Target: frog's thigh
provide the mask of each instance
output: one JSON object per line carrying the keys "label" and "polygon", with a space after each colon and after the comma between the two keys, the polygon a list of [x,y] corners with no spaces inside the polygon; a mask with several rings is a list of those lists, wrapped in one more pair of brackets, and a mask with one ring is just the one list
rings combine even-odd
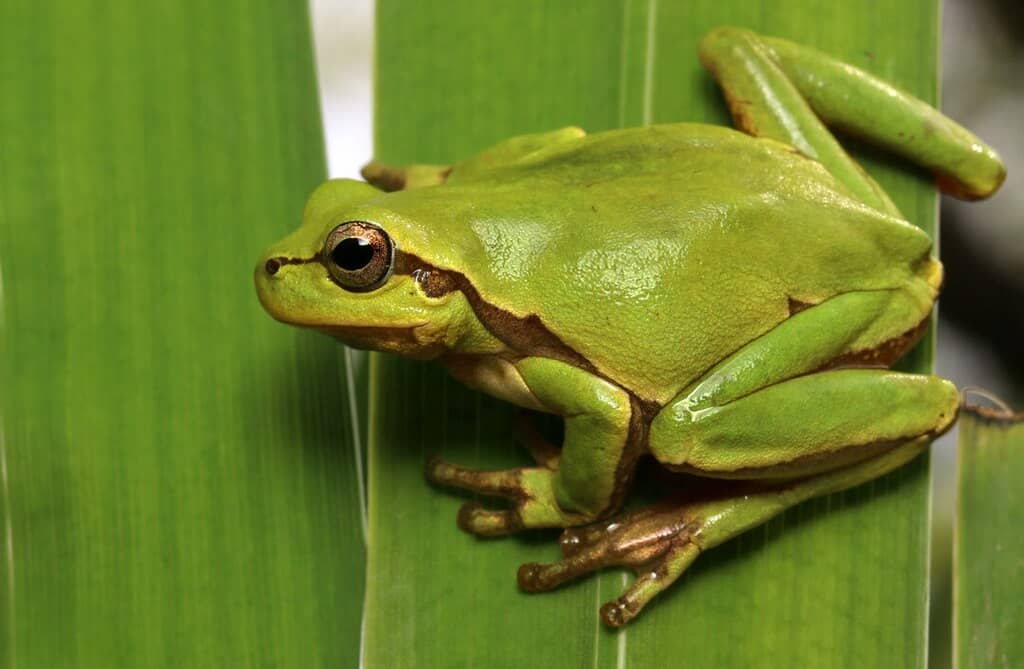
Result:
{"label": "frog's thigh", "polygon": [[565,418],[565,434],[561,456],[553,484],[555,498],[559,507],[564,510],[594,516],[610,510],[619,504],[632,473],[637,455],[635,448],[626,448],[629,444],[632,409],[629,395],[619,387],[586,371],[565,363],[545,358],[534,357],[521,360],[516,365],[526,385],[547,410]]}
{"label": "frog's thigh", "polygon": [[830,470],[873,456],[905,441],[924,436],[936,436],[950,425],[957,413],[959,395],[952,384],[938,377],[863,369],[845,369],[807,375],[773,385],[723,406],[692,412],[675,407],[671,413],[658,416],[658,430],[652,430],[650,443],[653,454],[668,466],[725,478],[771,478],[797,476]]}
{"label": "frog's thigh", "polygon": [[[825,368],[838,359],[852,357],[872,365],[887,367],[913,344],[931,310],[940,277],[936,264],[935,276],[929,279],[915,278],[898,290],[858,291],[838,295],[793,315],[716,366],[695,384],[685,390],[666,407],[666,411],[693,411],[721,406],[773,384]],[[655,425],[667,419],[664,415],[655,420]]]}

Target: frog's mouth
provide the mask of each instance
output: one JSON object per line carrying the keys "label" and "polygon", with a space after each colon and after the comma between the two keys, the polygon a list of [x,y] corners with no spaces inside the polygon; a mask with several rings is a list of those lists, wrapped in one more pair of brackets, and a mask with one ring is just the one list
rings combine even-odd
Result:
{"label": "frog's mouth", "polygon": [[316,325],[308,326],[327,334],[348,346],[360,349],[395,353],[408,357],[419,359],[432,359],[444,353],[444,348],[439,344],[426,343],[417,336],[417,330],[426,324],[398,327],[378,326],[350,326]]}
{"label": "frog's mouth", "polygon": [[407,325],[383,326],[352,324],[327,324],[311,318],[307,319],[282,311],[271,297],[260,292],[260,302],[269,315],[279,322],[294,326],[320,331],[349,346],[360,349],[397,353],[408,357],[428,359],[435,357],[443,352],[440,348],[423,340],[416,332],[427,323],[416,323]]}

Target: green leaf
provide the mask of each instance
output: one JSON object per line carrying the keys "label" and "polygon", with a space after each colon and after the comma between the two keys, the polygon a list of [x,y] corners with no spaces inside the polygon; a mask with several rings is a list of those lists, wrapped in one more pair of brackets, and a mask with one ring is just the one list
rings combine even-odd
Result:
{"label": "green leaf", "polygon": [[1021,530],[1024,519],[1024,437],[1024,415],[967,406],[962,413],[959,425],[958,466],[958,508],[956,518],[954,549],[954,655],[957,667],[1017,667],[1024,661],[1024,564],[1024,534]]}
{"label": "green leaf", "polygon": [[[899,472],[850,492],[811,502],[701,558],[691,572],[622,632],[609,632],[598,622],[598,605],[618,595],[630,576],[612,571],[544,595],[523,595],[514,583],[518,563],[557,557],[556,533],[544,533],[493,541],[480,541],[457,531],[454,518],[462,497],[426,486],[422,472],[426,456],[439,451],[454,462],[482,468],[507,467],[528,462],[509,437],[510,409],[459,387],[437,367],[374,355],[371,364],[368,581],[364,654],[366,667],[542,666],[923,666],[927,613],[928,463],[924,456]],[[387,163],[445,163],[467,156],[509,136],[578,124],[591,130],[679,120],[729,123],[720,93],[695,56],[696,40],[713,25],[734,24],[816,46],[933,102],[936,94],[937,8],[934,0],[888,0],[870,4],[727,0],[652,0],[492,3],[457,0],[432,4],[379,0],[377,12],[376,157]],[[910,220],[934,233],[936,195],[929,177],[870,151],[854,151]],[[930,370],[930,338],[903,364],[905,369]]]}
{"label": "green leaf", "polygon": [[299,2],[133,2],[5,0],[0,9],[0,235],[0,483],[0,667],[124,667],[354,666],[357,661],[364,558],[357,476],[347,405],[343,350],[321,335],[286,328],[267,317],[257,302],[250,277],[260,251],[298,223],[305,198],[325,174],[306,4]]}

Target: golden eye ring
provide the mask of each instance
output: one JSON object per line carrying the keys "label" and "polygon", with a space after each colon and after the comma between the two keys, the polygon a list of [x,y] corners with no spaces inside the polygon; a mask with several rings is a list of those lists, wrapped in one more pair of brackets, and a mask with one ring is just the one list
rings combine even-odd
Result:
{"label": "golden eye ring", "polygon": [[327,269],[333,281],[346,290],[353,292],[369,292],[382,286],[390,276],[394,265],[395,249],[393,242],[384,230],[375,224],[362,221],[349,221],[340,224],[333,229],[326,238],[321,255],[321,260]]}

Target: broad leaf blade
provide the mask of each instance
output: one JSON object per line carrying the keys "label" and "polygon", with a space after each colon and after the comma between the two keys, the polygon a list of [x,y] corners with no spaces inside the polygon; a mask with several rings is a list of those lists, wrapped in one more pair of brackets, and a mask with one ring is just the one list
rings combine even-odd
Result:
{"label": "broad leaf blade", "polygon": [[[701,558],[693,570],[623,632],[606,631],[596,618],[599,604],[618,595],[626,582],[624,573],[609,572],[548,594],[528,596],[515,590],[515,568],[521,562],[556,558],[555,533],[482,542],[458,532],[453,521],[462,497],[426,487],[421,470],[427,456],[440,451],[451,461],[478,467],[508,467],[529,462],[510,440],[510,409],[463,389],[436,368],[376,355],[371,372],[370,475],[370,537],[365,647],[366,666],[665,666],[923,666],[925,657],[926,590],[928,523],[926,458],[860,489],[807,504]],[[720,94],[695,57],[697,39],[712,26],[734,23],[815,46],[879,75],[930,101],[935,99],[937,8],[931,1],[873,3],[871,9],[814,2],[675,1],[484,4],[461,1],[426,5],[382,0],[378,3],[376,157],[389,163],[455,161],[511,135],[578,124],[591,131],[625,125],[682,120],[729,123]],[[866,151],[856,151],[910,220],[934,233],[935,193],[927,176]],[[930,368],[930,339],[904,365],[921,372]]]}
{"label": "broad leaf blade", "polygon": [[363,558],[355,467],[344,398],[342,351],[324,337],[287,328],[270,320],[256,302],[251,275],[260,250],[298,225],[306,196],[325,175],[306,7],[303,3],[160,3],[11,0],[0,11],[0,266],[4,279],[0,328],[0,454],[5,473],[1,515],[9,542],[0,562],[0,665],[25,667],[194,666],[350,666],[357,661]]}
{"label": "broad leaf blade", "polygon": [[1024,534],[1021,530],[1024,518],[1024,415],[969,407],[962,412],[959,430],[958,461],[958,508],[956,518],[954,550],[954,654],[956,666],[962,669],[978,667],[1016,667],[1024,661]]}

